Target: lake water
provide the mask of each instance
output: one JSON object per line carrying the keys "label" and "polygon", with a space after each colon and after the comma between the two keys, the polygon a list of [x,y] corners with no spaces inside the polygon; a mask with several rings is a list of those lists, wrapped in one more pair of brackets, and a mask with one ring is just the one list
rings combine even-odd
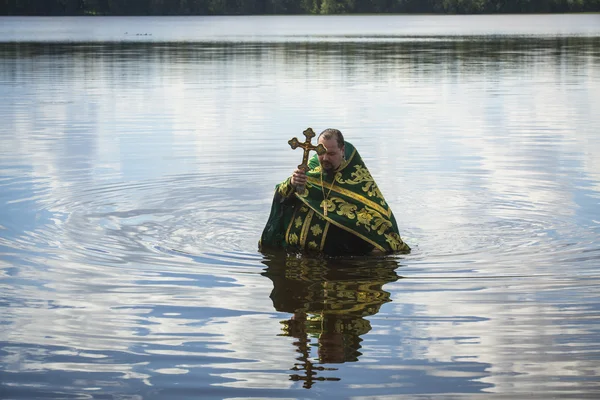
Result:
{"label": "lake water", "polygon": [[[520,398],[598,398],[600,394],[600,14],[539,16],[388,16],[121,18],[0,18],[0,399],[377,398]],[[410,255],[379,258],[325,259],[258,253],[256,244],[267,218],[275,184],[285,179],[302,159],[286,142],[307,128],[339,128],[358,149],[395,213],[403,238],[414,249]]]}

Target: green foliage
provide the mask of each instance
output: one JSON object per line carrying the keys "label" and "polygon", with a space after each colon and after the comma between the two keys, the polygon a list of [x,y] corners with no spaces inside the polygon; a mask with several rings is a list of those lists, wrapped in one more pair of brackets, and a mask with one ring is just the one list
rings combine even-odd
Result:
{"label": "green foliage", "polygon": [[376,13],[521,13],[546,12],[600,12],[600,0],[0,0],[0,15],[194,15],[311,14]]}

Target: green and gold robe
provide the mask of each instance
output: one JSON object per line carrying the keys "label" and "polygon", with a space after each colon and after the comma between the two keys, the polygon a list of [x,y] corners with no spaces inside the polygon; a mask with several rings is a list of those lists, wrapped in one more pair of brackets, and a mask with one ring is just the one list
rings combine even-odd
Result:
{"label": "green and gold robe", "polygon": [[316,155],[311,158],[307,174],[308,180],[303,194],[297,193],[291,183],[291,178],[277,185],[269,219],[264,229],[259,242],[259,249],[281,248],[291,251],[311,251],[320,252],[330,255],[363,255],[375,251],[386,253],[408,253],[411,249],[402,240],[393,214],[358,152],[351,143],[345,142],[345,160],[332,177],[323,172]]}

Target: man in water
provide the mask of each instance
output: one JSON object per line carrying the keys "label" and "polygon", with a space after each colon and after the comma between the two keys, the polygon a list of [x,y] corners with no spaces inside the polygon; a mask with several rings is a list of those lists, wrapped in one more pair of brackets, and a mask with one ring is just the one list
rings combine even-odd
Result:
{"label": "man in water", "polygon": [[401,239],[394,216],[359,154],[352,144],[344,141],[342,133],[336,129],[326,129],[319,135],[318,142],[326,148],[325,154],[313,156],[308,165],[310,170],[296,169],[290,178],[277,185],[269,219],[261,236],[259,249],[278,248],[293,251],[319,252],[332,256],[359,255],[395,253],[408,253],[411,249]]}

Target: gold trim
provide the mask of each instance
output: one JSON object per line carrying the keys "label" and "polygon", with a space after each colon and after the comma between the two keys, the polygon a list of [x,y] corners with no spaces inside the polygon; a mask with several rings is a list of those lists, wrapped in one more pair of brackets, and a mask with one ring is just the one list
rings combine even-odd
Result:
{"label": "gold trim", "polygon": [[[343,188],[338,185],[333,185],[328,183],[324,181],[322,185],[329,189],[329,195],[332,191],[343,195],[349,197],[366,205],[376,210],[389,218],[391,215],[391,207],[386,211],[382,206],[375,202],[363,196],[358,195],[351,191],[347,189]],[[320,182],[316,178],[308,177],[308,182],[318,187]]]}
{"label": "gold trim", "polygon": [[[294,212],[294,213],[286,231],[285,239],[286,243],[290,244],[289,243],[289,236],[291,229],[294,224],[294,221],[297,214],[299,210],[299,208],[297,208]],[[309,207],[310,209],[310,206]]]}
{"label": "gold trim", "polygon": [[311,221],[314,214],[314,211],[311,209],[306,217],[304,221],[304,225],[302,228],[300,235],[300,245],[303,249],[304,248],[307,236],[307,233],[310,227]]}
{"label": "gold trim", "polygon": [[279,192],[282,197],[289,197],[289,195],[293,192],[293,188],[291,184],[291,177],[288,177],[286,180],[281,183],[278,189]]}
{"label": "gold trim", "polygon": [[375,242],[371,240],[359,233],[354,231],[353,230],[342,225],[333,220],[328,217],[326,217],[318,211],[312,207],[302,198],[299,199],[305,203],[305,204],[311,208],[314,212],[318,214],[327,221],[332,224],[346,231],[355,235],[369,243],[382,252],[386,252],[385,248]]}
{"label": "gold trim", "polygon": [[320,251],[323,251],[327,235],[328,230],[330,225],[329,221],[325,221],[325,227],[323,233],[323,235],[320,246]]}

